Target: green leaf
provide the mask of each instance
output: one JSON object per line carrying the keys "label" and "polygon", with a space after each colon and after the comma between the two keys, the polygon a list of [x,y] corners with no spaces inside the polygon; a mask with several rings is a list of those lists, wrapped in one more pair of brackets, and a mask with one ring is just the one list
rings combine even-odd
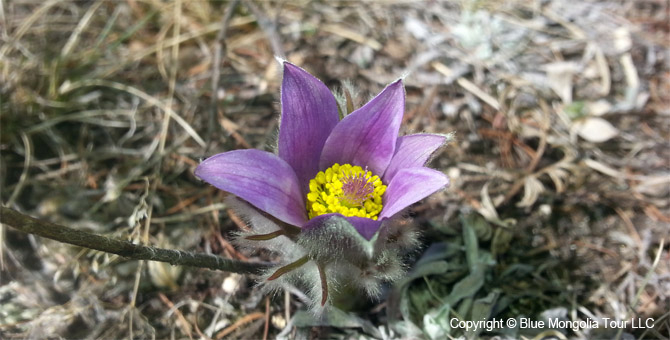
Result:
{"label": "green leaf", "polygon": [[[500,294],[500,290],[496,290],[488,294],[486,297],[475,300],[471,311],[469,320],[489,320],[493,313],[493,310]],[[476,331],[470,330],[466,331],[466,338],[474,338],[484,329],[479,327]]]}
{"label": "green leaf", "polygon": [[473,229],[478,239],[482,241],[486,241],[490,240],[493,233],[493,229],[487,220],[482,216],[476,213],[472,213],[464,217],[461,218],[463,224],[468,224],[469,228]]}
{"label": "green leaf", "polygon": [[464,298],[472,296],[483,286],[484,282],[484,270],[482,267],[478,267],[475,271],[472,272],[467,276],[454,285],[452,292],[449,295],[445,301],[451,305],[454,305]]}
{"label": "green leaf", "polygon": [[502,227],[498,227],[495,232],[491,244],[491,252],[494,258],[500,255],[505,253],[509,248],[510,243],[514,236],[511,230]]}
{"label": "green leaf", "polygon": [[291,320],[292,325],[299,328],[321,326],[327,326],[337,328],[359,328],[366,333],[378,338],[382,337],[377,328],[369,321],[361,318],[352,313],[348,313],[333,307],[331,307],[326,309],[320,317],[317,317],[310,313],[305,311],[300,311],[296,312]]}
{"label": "green leaf", "polygon": [[[401,314],[405,320],[410,320],[409,302],[410,299],[408,290],[412,281],[430,275],[438,275],[446,273],[450,267],[446,261],[434,261],[414,268],[405,279],[401,280],[395,287],[389,299],[391,302],[391,308],[397,307]],[[414,291],[413,294],[414,305],[422,305],[424,300],[433,300],[434,298],[430,295],[428,291]],[[421,294],[427,298],[424,299],[418,299],[417,294]],[[392,305],[394,301],[397,301],[397,306]]]}
{"label": "green leaf", "polygon": [[429,339],[447,339],[451,331],[449,320],[449,312],[451,308],[449,304],[444,304],[438,309],[432,311],[424,316],[423,321],[423,328],[425,333]]}
{"label": "green leaf", "polygon": [[575,101],[565,106],[564,106],[563,110],[570,119],[575,120],[582,118],[586,116],[586,109],[585,111],[586,106],[584,101]]}
{"label": "green leaf", "polygon": [[[406,321],[410,322],[410,298],[408,290],[410,285],[414,280],[431,275],[441,275],[446,274],[450,267],[448,263],[442,259],[449,257],[448,246],[444,243],[437,243],[432,245],[426,250],[421,258],[417,262],[412,270],[408,273],[406,277],[395,284],[394,288],[389,297],[389,308],[392,319],[394,313],[399,312]],[[421,294],[425,294],[426,299],[422,299],[416,296],[413,297],[415,304],[422,304],[424,300],[429,300],[433,299],[427,291],[422,291]],[[457,247],[452,248],[457,250]],[[413,293],[418,294],[418,292]]]}
{"label": "green leaf", "polygon": [[477,237],[473,226],[475,222],[476,215],[472,214],[466,216],[461,215],[462,227],[463,239],[465,247],[467,263],[470,268],[471,272],[474,271],[479,264],[479,249]]}

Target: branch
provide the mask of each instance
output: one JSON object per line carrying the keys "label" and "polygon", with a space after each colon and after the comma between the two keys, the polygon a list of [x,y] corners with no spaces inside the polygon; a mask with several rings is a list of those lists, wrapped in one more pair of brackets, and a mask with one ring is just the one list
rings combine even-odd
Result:
{"label": "branch", "polygon": [[179,265],[246,274],[257,274],[261,271],[270,267],[269,263],[258,263],[246,262],[224,258],[216,255],[192,253],[183,251],[166,249],[144,246],[78,230],[33,218],[6,207],[0,207],[0,223],[4,224],[23,232],[82,247],[119,255],[134,260],[145,260],[165,262],[175,265]]}

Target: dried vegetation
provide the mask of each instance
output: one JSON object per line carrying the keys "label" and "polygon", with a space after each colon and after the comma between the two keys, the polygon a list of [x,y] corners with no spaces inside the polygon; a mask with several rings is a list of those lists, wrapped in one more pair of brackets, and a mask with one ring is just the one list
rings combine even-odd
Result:
{"label": "dried vegetation", "polygon": [[[0,285],[0,338],[209,338],[340,337],[457,336],[463,334],[444,325],[448,317],[561,317],[571,320],[643,317],[656,319],[655,329],[626,329],[634,337],[659,338],[670,335],[670,200],[670,68],[668,4],[663,0],[595,1],[325,2],[101,1],[0,1],[0,182],[2,203],[45,219],[113,237],[170,248],[213,253],[244,260],[276,260],[270,252],[251,253],[231,246],[229,235],[246,225],[224,205],[222,193],[194,179],[193,171],[199,160],[216,152],[238,148],[270,149],[276,139],[279,78],[274,55],[281,55],[312,72],[335,90],[347,79],[358,88],[360,104],[394,78],[407,74],[407,106],[403,132],[456,132],[457,139],[432,161],[452,178],[452,187],[411,209],[427,250],[416,254],[407,278],[388,290],[385,298],[362,307],[358,316],[340,315],[324,325],[301,312],[303,293],[289,290],[283,296],[263,297],[250,279],[226,273],[135,262],[3,229]],[[611,338],[616,335],[588,329],[562,332],[578,338]]]}

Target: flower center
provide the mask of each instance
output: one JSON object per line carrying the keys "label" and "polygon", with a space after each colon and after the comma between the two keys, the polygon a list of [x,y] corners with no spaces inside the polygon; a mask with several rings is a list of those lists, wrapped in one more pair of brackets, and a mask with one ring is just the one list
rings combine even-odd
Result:
{"label": "flower center", "polygon": [[310,218],[329,213],[338,213],[349,217],[354,216],[368,218],[376,220],[383,207],[382,202],[382,197],[386,189],[378,175],[374,175],[366,169],[348,164],[340,165],[336,163],[331,167],[318,173],[314,179],[310,180],[309,185],[310,191],[307,195],[307,210]]}

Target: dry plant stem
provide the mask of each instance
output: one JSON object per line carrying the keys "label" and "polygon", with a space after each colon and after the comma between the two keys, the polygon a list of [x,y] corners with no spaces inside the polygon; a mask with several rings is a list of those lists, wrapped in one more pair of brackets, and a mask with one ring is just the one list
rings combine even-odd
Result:
{"label": "dry plant stem", "polygon": [[214,56],[212,64],[212,68],[211,85],[212,85],[210,101],[211,108],[208,127],[208,143],[204,153],[207,154],[211,145],[214,134],[219,132],[220,128],[220,124],[217,124],[218,108],[218,95],[217,95],[220,77],[220,70],[223,57],[227,52],[227,47],[225,43],[225,37],[232,17],[239,0],[233,0],[227,7],[224,16],[221,21],[221,27],[216,37],[214,49]]}
{"label": "dry plant stem", "polygon": [[[155,170],[155,178],[150,187],[150,196],[154,196],[157,188],[161,181],[160,171],[164,154],[171,117],[169,113],[165,111],[162,122],[160,133],[159,145],[157,150],[158,160]],[[179,55],[179,43],[172,45],[171,56],[171,64],[169,78],[168,99],[165,107],[172,109],[176,83],[178,59]],[[142,245],[149,245],[149,232],[153,208],[153,204],[149,203],[147,215],[142,233],[141,242]],[[173,39],[178,39],[180,33],[181,1],[177,0],[174,7]],[[139,286],[145,261],[141,260],[136,273],[131,303],[131,307],[135,307]],[[129,318],[130,325],[129,329],[132,335],[132,322],[133,318]],[[163,49],[159,49],[159,58]]]}
{"label": "dry plant stem", "polygon": [[189,339],[193,339],[191,332],[191,326],[179,309],[175,307],[174,303],[168,299],[166,295],[162,293],[159,293],[159,297],[162,302],[168,306],[169,310],[174,312],[178,319],[179,325],[183,332],[188,335]]}
{"label": "dry plant stem", "polygon": [[35,219],[9,208],[0,207],[0,223],[4,224],[23,232],[36,235],[65,243],[118,255],[135,260],[146,260],[164,262],[174,265],[179,265],[245,274],[258,274],[263,270],[269,268],[271,264],[263,263],[253,263],[227,259],[216,255],[192,253],[183,251],[144,246],[125,241],[110,238]]}
{"label": "dry plant stem", "polygon": [[[648,283],[651,277],[655,271],[660,261],[664,249],[665,239],[666,238],[662,238],[660,242],[656,256],[652,264],[650,269],[645,276],[635,295],[634,301],[628,306],[628,310],[625,319],[630,319],[636,312],[636,308],[640,299],[641,295]],[[623,332],[624,328],[619,328],[615,338],[617,340],[621,339]]]}
{"label": "dry plant stem", "polygon": [[76,89],[83,87],[95,86],[106,87],[129,93],[144,100],[149,104],[157,107],[167,114],[179,124],[191,138],[193,138],[200,146],[205,147],[206,143],[188,123],[169,106],[168,106],[160,100],[134,87],[115,82],[102,79],[86,79],[69,85],[60,87],[59,92],[61,94],[67,93]]}
{"label": "dry plant stem", "polygon": [[265,302],[265,322],[263,334],[263,340],[267,340],[268,338],[269,329],[270,321],[270,302],[269,297],[266,297]]}
{"label": "dry plant stem", "polygon": [[264,313],[258,312],[253,313],[245,316],[241,318],[234,323],[223,330],[217,334],[214,338],[215,340],[219,340],[223,338],[232,333],[239,328],[244,325],[264,317]]}
{"label": "dry plant stem", "polygon": [[546,149],[548,131],[550,130],[550,126],[548,125],[551,120],[550,115],[550,108],[547,102],[540,98],[539,100],[540,111],[542,112],[544,121],[541,127],[541,133],[540,138],[539,145],[535,152],[535,156],[533,156],[531,161],[526,170],[527,173],[530,174],[535,170],[544,153]]}
{"label": "dry plant stem", "polygon": [[267,36],[275,56],[278,56],[285,59],[285,56],[279,35],[277,34],[276,27],[275,23],[268,19],[257,5],[250,1],[243,1],[243,3],[249,10],[253,14],[256,19],[258,24]]}
{"label": "dry plant stem", "polygon": [[[31,165],[32,160],[32,156],[33,150],[31,140],[28,134],[21,132],[21,138],[24,144],[24,150],[25,154],[24,159],[24,166],[18,182],[7,203],[9,205],[13,205],[15,200],[21,192],[25,184],[28,175],[28,171]],[[5,270],[4,253],[3,249],[4,247],[4,240],[5,232],[4,227],[0,223],[0,269]]]}
{"label": "dry plant stem", "polygon": [[291,297],[290,292],[289,290],[285,288],[284,291],[284,316],[285,320],[290,320],[291,318]]}

